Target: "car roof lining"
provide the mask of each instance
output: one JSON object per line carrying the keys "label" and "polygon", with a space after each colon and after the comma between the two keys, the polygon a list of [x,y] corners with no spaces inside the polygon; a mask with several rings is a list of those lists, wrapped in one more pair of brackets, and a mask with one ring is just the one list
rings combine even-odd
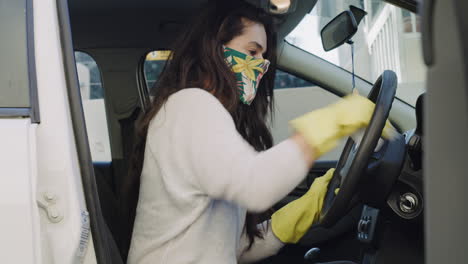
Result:
{"label": "car roof lining", "polygon": [[207,1],[208,0],[174,0],[172,1],[162,0],[101,0],[69,0],[69,7],[72,9],[107,9],[111,8],[113,9],[142,8],[146,9],[150,8],[159,8],[166,9],[175,8],[183,6],[187,8],[194,8]]}
{"label": "car roof lining", "polygon": [[[71,23],[75,49],[98,48],[134,48],[165,49],[169,48],[176,35],[193,14],[195,9],[208,0],[117,0],[69,0]],[[284,39],[300,22],[305,15],[310,12],[318,0],[297,0],[297,6],[296,11],[287,15],[279,16],[278,35],[280,40]],[[413,11],[417,9],[417,3],[413,0],[383,0]]]}
{"label": "car roof lining", "polygon": [[[69,0],[71,24],[75,49],[98,48],[134,48],[165,49],[169,48],[176,35],[193,14],[195,9],[208,0],[174,0],[170,1],[160,0],[123,0],[119,1],[111,0]],[[301,20],[315,5],[318,0],[300,0],[295,12],[279,17],[278,36],[281,40],[294,29]]]}

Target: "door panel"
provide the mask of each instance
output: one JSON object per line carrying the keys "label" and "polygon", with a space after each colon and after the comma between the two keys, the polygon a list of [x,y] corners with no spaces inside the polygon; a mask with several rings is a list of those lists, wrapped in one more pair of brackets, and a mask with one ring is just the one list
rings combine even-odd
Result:
{"label": "door panel", "polygon": [[35,251],[36,247],[40,246],[39,222],[39,218],[36,199],[36,185],[35,185],[37,173],[35,169],[36,156],[35,147],[35,125],[31,125],[30,119],[16,118],[9,119],[5,118],[0,120],[0,164],[0,175],[2,175],[2,182],[0,186],[0,208],[2,215],[0,222],[0,231],[2,235],[0,239],[0,245],[2,249],[0,252],[0,258],[3,263],[38,263],[34,260],[40,256]]}

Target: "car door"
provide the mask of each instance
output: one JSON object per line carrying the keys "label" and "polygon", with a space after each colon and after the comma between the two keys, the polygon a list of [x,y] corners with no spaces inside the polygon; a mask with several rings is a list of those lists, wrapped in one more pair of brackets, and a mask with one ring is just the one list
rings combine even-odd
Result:
{"label": "car door", "polygon": [[0,33],[1,37],[0,52],[0,189],[0,208],[1,212],[0,225],[1,236],[0,241],[0,260],[4,263],[39,263],[40,254],[36,249],[40,242],[40,224],[39,213],[36,200],[36,188],[35,183],[37,179],[36,161],[37,129],[40,121],[38,109],[36,77],[35,72],[34,54],[29,48],[34,47],[32,31],[32,10],[31,1],[1,0],[0,5]]}
{"label": "car door", "polygon": [[4,263],[96,263],[96,255],[103,256],[95,253],[95,248],[102,248],[99,231],[96,227],[97,211],[92,203],[92,199],[85,198],[83,185],[88,187],[88,182],[82,180],[82,172],[86,170],[84,157],[80,148],[79,130],[86,127],[77,125],[76,117],[83,113],[74,109],[73,95],[80,92],[74,89],[73,80],[77,73],[66,66],[73,57],[68,51],[69,38],[65,35],[69,32],[67,1],[41,0],[1,0],[0,5],[0,32],[2,38],[0,52],[0,169],[1,180],[0,192],[2,215],[0,229],[2,233],[0,259]]}

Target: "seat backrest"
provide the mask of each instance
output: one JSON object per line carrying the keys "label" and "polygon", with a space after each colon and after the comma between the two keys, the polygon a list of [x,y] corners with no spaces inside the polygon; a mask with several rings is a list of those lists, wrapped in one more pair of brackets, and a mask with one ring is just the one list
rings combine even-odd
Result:
{"label": "seat backrest", "polygon": [[131,241],[137,203],[138,202],[139,186],[140,182],[129,178],[128,169],[130,166],[130,162],[135,142],[135,126],[138,119],[142,113],[140,108],[138,106],[129,117],[119,120],[121,130],[124,159],[123,161],[125,169],[120,172],[115,174],[116,180],[116,188],[119,199],[119,229],[116,234],[119,249],[124,260],[126,262]]}
{"label": "seat backrest", "polygon": [[126,262],[132,234],[139,189],[139,182],[135,182],[131,179],[128,179],[128,171],[130,159],[133,149],[135,126],[136,121],[140,113],[140,108],[136,108],[129,117],[119,120],[122,138],[123,159],[113,159],[111,163],[97,164],[93,164],[101,208],[106,227],[106,235],[111,244],[111,251],[118,254],[122,262]]}
{"label": "seat backrest", "polygon": [[110,254],[110,258],[112,262],[112,264],[123,264],[127,262],[122,259],[122,258],[118,247],[111,232],[110,231],[107,225],[105,225],[106,229],[104,232],[105,237],[107,238]]}

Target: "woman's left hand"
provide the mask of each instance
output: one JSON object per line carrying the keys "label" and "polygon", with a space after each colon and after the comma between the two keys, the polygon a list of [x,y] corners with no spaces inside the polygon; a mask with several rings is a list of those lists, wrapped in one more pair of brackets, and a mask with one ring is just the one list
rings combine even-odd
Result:
{"label": "woman's left hand", "polygon": [[284,243],[297,243],[314,223],[318,222],[323,203],[327,190],[328,184],[332,178],[335,169],[329,169],[325,175],[315,179],[312,185],[305,195],[281,208],[272,215],[272,220],[271,224],[272,230],[276,237]]}

